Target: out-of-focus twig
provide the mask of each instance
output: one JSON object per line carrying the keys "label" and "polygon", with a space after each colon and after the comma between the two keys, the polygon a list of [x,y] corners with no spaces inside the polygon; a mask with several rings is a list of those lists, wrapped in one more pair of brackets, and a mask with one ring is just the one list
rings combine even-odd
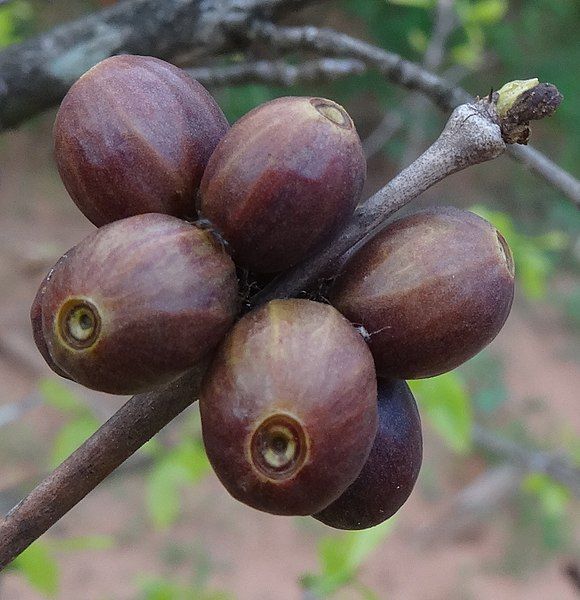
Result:
{"label": "out-of-focus twig", "polygon": [[[302,27],[281,27],[271,23],[257,22],[250,33],[251,37],[266,41],[276,48],[286,50],[307,49],[330,55],[349,57],[361,60],[369,67],[376,69],[391,81],[411,90],[418,90],[445,111],[472,100],[472,96],[464,90],[453,85],[422,67],[404,59],[400,56],[337,31],[310,26]],[[511,146],[507,151],[514,157],[542,177],[580,207],[580,182],[541,153],[527,146]]]}
{"label": "out-of-focus twig", "polygon": [[559,190],[580,208],[580,181],[571,174],[557,165],[543,154],[531,146],[525,146],[515,145],[509,147],[508,152],[526,167],[540,175],[555,188]]}
{"label": "out-of-focus twig", "polygon": [[[436,5],[433,32],[424,54],[422,64],[425,69],[438,74],[445,57],[445,49],[448,38],[456,27],[457,19],[455,11],[454,0],[438,0]],[[407,113],[414,116],[409,124],[406,149],[404,155],[404,164],[408,164],[421,150],[425,136],[425,126],[429,108],[427,98],[419,92],[413,92],[406,101]]]}
{"label": "out-of-focus twig", "polygon": [[580,467],[576,466],[565,456],[557,455],[553,453],[528,447],[501,436],[490,430],[479,425],[475,425],[472,433],[474,445],[482,450],[486,451],[523,468],[527,471],[541,473],[546,475],[569,488],[572,493],[580,498]]}
{"label": "out-of-focus twig", "polygon": [[411,90],[419,90],[441,108],[447,111],[474,98],[464,90],[449,84],[444,80],[415,63],[405,60],[401,56],[340,32],[329,29],[311,26],[297,27],[288,27],[278,26],[268,22],[256,22],[247,35],[266,42],[278,50],[295,50],[300,49],[311,50],[328,55],[354,58],[362,61],[369,67],[376,69],[391,81]]}
{"label": "out-of-focus twig", "polygon": [[303,62],[298,65],[292,65],[283,60],[271,61],[267,60],[242,62],[224,66],[198,67],[188,69],[189,74],[206,86],[215,87],[234,85],[257,81],[272,85],[289,86],[310,81],[331,80],[355,74],[366,72],[366,66],[362,61],[354,59],[321,58]]}
{"label": "out-of-focus twig", "polygon": [[377,126],[362,142],[364,152],[368,161],[376,155],[399,130],[404,122],[399,114],[392,112],[387,112]]}
{"label": "out-of-focus twig", "polygon": [[501,506],[515,495],[520,485],[524,470],[521,466],[506,462],[487,470],[460,491],[446,507],[442,514],[437,517],[435,521],[419,531],[418,536],[420,543],[427,545],[437,544],[456,537],[480,523],[491,514],[498,510]]}
{"label": "out-of-focus twig", "polygon": [[497,510],[517,493],[523,477],[528,473],[543,473],[568,488],[571,492],[580,498],[580,469],[572,463],[568,457],[521,444],[509,439],[486,427],[476,424],[472,432],[474,446],[481,451],[496,456],[501,462],[485,471],[459,492],[436,521],[421,531],[419,537],[421,542],[427,544],[438,543],[461,534],[479,523]]}

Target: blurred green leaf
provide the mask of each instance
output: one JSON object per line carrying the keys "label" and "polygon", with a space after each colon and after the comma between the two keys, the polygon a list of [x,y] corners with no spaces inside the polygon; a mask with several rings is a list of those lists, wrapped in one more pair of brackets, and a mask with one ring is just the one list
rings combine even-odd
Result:
{"label": "blurred green leaf", "polygon": [[57,466],[75,450],[98,429],[99,423],[94,417],[90,416],[77,418],[64,425],[57,435],[53,443],[50,462],[52,468]]}
{"label": "blurred green leaf", "polygon": [[92,411],[84,404],[81,398],[71,390],[67,385],[56,379],[48,378],[40,381],[39,385],[39,389],[46,403],[56,409],[71,416],[88,416],[92,415]]}
{"label": "blurred green leaf", "polygon": [[0,7],[0,48],[13,44],[21,40],[27,25],[31,20],[33,16],[33,10],[29,3],[24,0],[12,0],[14,1]]}
{"label": "blurred green leaf", "polygon": [[186,591],[180,586],[170,581],[160,578],[144,578],[140,584],[143,600],[188,600],[193,598],[186,595]]}
{"label": "blurred green leaf", "polygon": [[455,3],[456,10],[462,22],[467,23],[472,23],[481,25],[486,24],[491,24],[495,23],[503,18],[507,12],[508,4],[507,0],[481,0],[477,1],[469,0],[470,1],[460,0]]}
{"label": "blurred green leaf", "polygon": [[565,515],[568,506],[571,498],[570,492],[566,487],[550,478],[549,476],[539,473],[530,473],[522,482],[522,489],[526,492],[534,495],[538,498],[545,513],[551,517],[561,517]]}
{"label": "blurred green leaf", "polygon": [[0,7],[0,47],[8,46],[15,41],[13,33],[12,19],[10,14],[6,10],[7,7]]}
{"label": "blurred green leaf", "polygon": [[[360,18],[374,39],[374,41],[384,48],[402,55],[408,58],[417,59],[421,56],[409,46],[408,32],[413,29],[421,29],[427,36],[432,28],[433,11],[425,10],[424,2],[419,2],[420,6],[413,2],[402,4],[376,0],[365,2],[358,0],[346,0],[343,4],[348,11]],[[434,0],[430,0],[429,4],[434,5]],[[366,88],[374,93],[374,88]]]}
{"label": "blurred green leaf", "polygon": [[504,372],[504,363],[502,359],[485,349],[460,367],[460,373],[464,377],[471,395],[472,404],[475,409],[488,414],[498,409],[507,401],[508,393],[505,383]]}
{"label": "blurred green leaf", "polygon": [[466,452],[471,448],[472,414],[472,408],[469,396],[461,379],[457,373],[452,372],[428,379],[409,381],[410,386],[420,405],[424,414],[437,432],[441,435],[451,448],[457,452]]}
{"label": "blurred green leaf", "polygon": [[365,586],[357,584],[353,587],[359,592],[361,598],[364,600],[380,600],[380,598],[377,593],[376,593],[371,589]]}
{"label": "blurred green leaf", "polygon": [[462,65],[471,69],[475,69],[479,67],[482,59],[485,45],[485,35],[480,25],[469,23],[463,27],[464,42],[456,45],[451,49],[450,53],[455,63]]}
{"label": "blurred green leaf", "polygon": [[350,532],[343,534],[338,543],[335,537],[324,539],[320,545],[320,556],[324,572],[337,572],[347,570],[353,572],[360,567],[369,554],[385,539],[392,529],[395,521],[391,519],[382,524],[372,528],[360,531]]}
{"label": "blurred green leaf", "polygon": [[75,450],[98,429],[100,423],[94,416],[91,409],[66,385],[55,379],[48,378],[43,380],[39,384],[39,389],[47,404],[71,417],[70,421],[63,426],[55,437],[50,457],[50,466],[53,468],[57,466]]}
{"label": "blurred green leaf", "polygon": [[425,33],[421,29],[414,28],[409,31],[409,43],[414,50],[421,54],[425,52],[428,46],[429,41]]}
{"label": "blurred green leaf", "polygon": [[11,567],[21,573],[30,585],[43,594],[50,597],[56,596],[58,589],[59,571],[57,563],[53,557],[49,545],[42,541],[36,541],[13,560]]}
{"label": "blurred green leaf", "polygon": [[419,8],[423,8],[427,9],[435,6],[435,0],[386,0],[391,4],[402,6]]}
{"label": "blurred green leaf", "polygon": [[573,528],[568,515],[568,509],[571,499],[571,492],[564,486],[542,473],[530,473],[522,482],[522,489],[525,493],[525,497],[532,499],[533,503],[531,507],[532,513],[529,518],[535,525],[535,529],[538,531],[543,547],[551,553],[560,552],[568,546],[571,540],[570,532]]}
{"label": "blurred green leaf", "polygon": [[232,123],[236,121],[252,109],[262,104],[279,96],[288,95],[288,90],[275,88],[260,84],[249,84],[235,87],[229,87],[218,92],[219,101],[222,108],[230,123]]}
{"label": "blurred green leaf", "polygon": [[61,551],[68,552],[75,552],[89,550],[99,551],[102,550],[108,550],[115,547],[115,541],[113,537],[105,535],[96,535],[92,536],[87,536],[71,538],[60,540],[53,540],[50,545]]}
{"label": "blurred green leaf", "polygon": [[147,478],[146,489],[146,502],[148,513],[156,527],[161,528],[167,527],[177,520],[181,511],[181,499],[180,492],[181,488],[188,480],[189,473],[186,467],[180,464],[176,464],[170,461],[164,460],[154,466]]}
{"label": "blurred green leaf", "polygon": [[164,448],[157,438],[152,438],[144,444],[139,451],[148,456],[155,457],[160,455],[164,452]]}
{"label": "blurred green leaf", "polygon": [[143,600],[231,600],[231,596],[225,592],[208,590],[194,586],[187,586],[159,577],[152,577],[146,576],[139,578],[138,582],[141,592],[140,597]]}
{"label": "blurred green leaf", "polygon": [[186,469],[188,476],[188,482],[195,484],[211,471],[211,468],[201,439],[197,438],[185,438],[181,443],[172,450],[166,459],[182,466]]}
{"label": "blurred green leaf", "polygon": [[317,595],[323,597],[334,593],[343,587],[354,582],[358,571],[363,562],[388,535],[392,530],[395,520],[390,519],[382,524],[367,530],[348,532],[342,535],[325,537],[320,540],[318,552],[321,569],[321,574],[305,574],[302,579],[303,586],[310,590]]}
{"label": "blurred green leaf", "polygon": [[181,510],[181,489],[188,484],[195,484],[210,472],[210,466],[202,442],[198,439],[185,437],[181,443],[168,451],[157,459],[147,478],[146,493],[147,510],[155,526],[162,528],[173,524],[179,517]]}

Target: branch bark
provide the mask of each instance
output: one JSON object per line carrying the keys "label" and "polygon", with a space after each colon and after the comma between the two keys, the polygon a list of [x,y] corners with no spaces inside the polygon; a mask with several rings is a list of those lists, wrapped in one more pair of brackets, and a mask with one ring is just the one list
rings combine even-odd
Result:
{"label": "branch bark", "polygon": [[0,524],[0,571],[80,501],[104,479],[180,413],[197,399],[197,392],[204,368],[200,367],[191,371],[165,388],[162,392],[152,392],[135,396],[126,403],[92,436],[7,514]]}
{"label": "branch bark", "polygon": [[306,61],[298,65],[292,65],[283,60],[272,61],[266,60],[244,62],[230,65],[209,67],[198,67],[187,69],[188,74],[204,85],[210,87],[217,87],[242,84],[256,81],[273,85],[290,86],[299,83],[338,79],[346,76],[363,73],[366,69],[366,65],[360,60],[352,59],[324,58]]}
{"label": "branch bark", "polygon": [[111,7],[59,27],[23,43],[9,47],[0,52],[0,131],[18,125],[60,101],[74,81],[96,63],[114,54],[138,54],[170,59],[186,51],[193,56],[204,56],[226,52],[244,46],[244,40],[232,34],[234,27],[245,27],[255,17],[268,18],[279,12],[293,10],[303,5],[305,0],[131,0],[125,0]]}
{"label": "branch bark", "polygon": [[[309,26],[305,27],[281,27],[268,22],[255,22],[249,34],[254,39],[265,41],[277,49],[290,50],[302,49],[311,50],[333,56],[344,56],[360,60],[371,68],[375,68],[391,81],[408,89],[420,91],[442,110],[449,111],[461,104],[473,101],[473,97],[464,89],[452,85],[444,79],[415,64],[393,53],[342,33],[336,31]],[[536,150],[527,146],[511,146],[508,150],[509,154],[545,179],[580,208],[580,182],[575,178]]]}

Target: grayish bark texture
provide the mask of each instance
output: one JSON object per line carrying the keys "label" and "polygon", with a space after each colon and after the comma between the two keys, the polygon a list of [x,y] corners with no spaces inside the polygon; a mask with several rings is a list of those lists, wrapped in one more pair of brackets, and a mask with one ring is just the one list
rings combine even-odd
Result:
{"label": "grayish bark texture", "polygon": [[233,34],[234,30],[248,26],[251,20],[259,17],[266,18],[298,8],[303,4],[302,0],[126,0],[109,8],[56,28],[40,36],[7,48],[0,52],[0,131],[17,125],[59,102],[76,79],[96,63],[114,54],[152,55],[164,59],[171,59],[182,53],[200,57],[242,48],[248,42]]}

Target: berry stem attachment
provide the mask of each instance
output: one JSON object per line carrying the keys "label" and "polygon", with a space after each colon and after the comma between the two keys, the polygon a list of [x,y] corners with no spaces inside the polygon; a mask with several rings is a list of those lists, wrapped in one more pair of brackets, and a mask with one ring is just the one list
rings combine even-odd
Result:
{"label": "berry stem attachment", "polygon": [[[553,114],[562,98],[556,87],[546,84],[529,85],[520,91],[514,92],[507,83],[498,93],[493,93],[475,102],[461,105],[454,110],[440,136],[423,154],[359,207],[346,225],[332,241],[315,255],[275,279],[265,288],[250,299],[250,309],[276,298],[291,297],[312,286],[323,273],[325,277],[333,276],[342,263],[341,258],[344,254],[358,247],[384,228],[390,216],[438,182],[450,175],[471,166],[491,160],[502,154],[510,143],[527,141],[529,134],[529,121]],[[511,89],[511,96],[506,100],[501,90]],[[498,101],[502,101],[502,118],[498,112]]]}
{"label": "berry stem attachment", "polygon": [[492,104],[486,98],[475,103],[461,105],[453,111],[441,135],[423,154],[359,207],[347,224],[328,246],[295,268],[284,273],[250,300],[251,308],[275,298],[292,296],[313,285],[322,273],[328,276],[335,274],[327,270],[332,265],[340,266],[340,257],[377,233],[386,225],[387,218],[429,188],[446,177],[467,167],[493,159],[505,151],[506,145],[502,137],[499,120]]}

